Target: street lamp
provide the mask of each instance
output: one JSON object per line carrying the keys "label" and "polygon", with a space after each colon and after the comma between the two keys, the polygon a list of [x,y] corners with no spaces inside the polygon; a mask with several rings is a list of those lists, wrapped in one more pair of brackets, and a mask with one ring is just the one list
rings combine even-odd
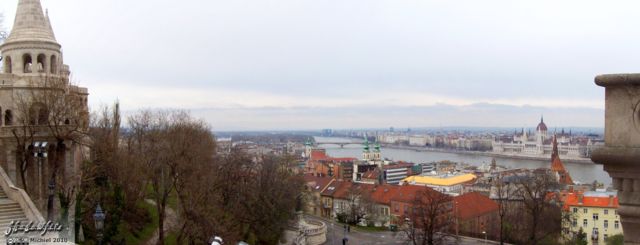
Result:
{"label": "street lamp", "polygon": [[96,210],[93,216],[94,217],[96,233],[98,241],[98,244],[101,245],[102,243],[104,224],[104,222],[106,218],[106,214],[103,211],[99,203],[96,208]]}
{"label": "street lamp", "polygon": [[42,170],[43,160],[48,157],[48,155],[46,149],[48,142],[40,142],[38,141],[33,144],[35,152],[34,153],[34,157],[38,159],[38,191],[39,205],[41,208],[44,203],[43,202],[43,195],[42,174]]}
{"label": "street lamp", "polygon": [[485,237],[485,243],[484,241],[485,244],[488,243],[487,239],[487,235],[486,231],[482,231],[482,235],[483,233]]}
{"label": "street lamp", "polygon": [[55,181],[52,179],[50,179],[48,186],[48,194],[47,213],[47,217],[48,221],[52,221],[53,219],[53,209],[55,190]]}

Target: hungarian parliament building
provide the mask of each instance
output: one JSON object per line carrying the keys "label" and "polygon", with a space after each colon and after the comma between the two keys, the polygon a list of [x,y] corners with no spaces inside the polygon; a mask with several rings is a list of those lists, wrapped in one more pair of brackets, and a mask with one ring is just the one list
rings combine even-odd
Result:
{"label": "hungarian parliament building", "polygon": [[557,137],[559,154],[568,158],[590,158],[592,150],[602,145],[602,141],[586,136],[578,136],[574,137],[571,133],[567,133],[563,130],[559,133],[549,134],[548,129],[542,117],[536,129],[535,133],[528,133],[523,130],[519,133],[515,133],[511,136],[497,138],[492,144],[493,153],[533,156],[541,156],[550,155],[553,150],[552,141],[553,143],[553,137]]}

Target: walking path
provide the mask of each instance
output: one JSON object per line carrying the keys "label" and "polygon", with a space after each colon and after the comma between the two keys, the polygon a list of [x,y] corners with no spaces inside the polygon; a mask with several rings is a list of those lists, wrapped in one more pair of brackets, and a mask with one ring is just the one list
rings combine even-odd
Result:
{"label": "walking path", "polygon": [[[165,237],[167,233],[168,232],[177,228],[178,224],[178,218],[176,213],[172,208],[168,207],[166,207],[165,212],[166,212],[165,216],[164,225]],[[146,243],[148,245],[155,245],[158,243],[159,235],[159,230],[156,230],[152,236]],[[155,200],[149,199],[145,199],[145,203],[146,202],[155,206],[156,204]]]}

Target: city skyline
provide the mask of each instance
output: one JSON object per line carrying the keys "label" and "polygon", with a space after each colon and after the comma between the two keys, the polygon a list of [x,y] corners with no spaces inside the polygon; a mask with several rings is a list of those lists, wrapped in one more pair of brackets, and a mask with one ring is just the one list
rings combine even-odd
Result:
{"label": "city skyline", "polygon": [[[321,3],[310,1],[252,2],[193,2],[150,1],[94,3],[73,0],[57,1],[43,0],[43,6],[48,9],[56,35],[65,50],[65,61],[74,67],[74,80],[84,86],[93,88],[90,103],[92,109],[119,99],[125,113],[144,108],[184,108],[205,119],[217,130],[249,130],[290,129],[464,126],[529,127],[542,113],[556,127],[604,127],[604,94],[592,81],[596,74],[630,72],[638,62],[638,36],[627,32],[638,19],[632,12],[637,3],[562,2],[506,3],[500,1],[451,3],[413,1],[400,3],[388,1],[336,3]],[[0,2],[0,11],[5,17],[5,30],[10,31],[17,0]],[[123,59],[127,55],[137,59]]]}

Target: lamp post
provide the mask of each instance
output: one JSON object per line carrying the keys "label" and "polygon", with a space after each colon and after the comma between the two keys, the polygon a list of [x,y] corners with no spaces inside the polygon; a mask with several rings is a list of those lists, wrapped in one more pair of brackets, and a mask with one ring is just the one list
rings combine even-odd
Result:
{"label": "lamp post", "polygon": [[38,193],[39,205],[41,208],[44,203],[43,202],[43,195],[42,174],[42,170],[43,160],[48,157],[48,155],[46,151],[46,147],[48,143],[49,142],[40,142],[38,141],[33,144],[35,152],[34,153],[34,157],[37,158],[38,162]]}
{"label": "lamp post", "polygon": [[54,203],[55,187],[55,181],[52,179],[50,179],[48,186],[48,193],[47,212],[47,219],[48,221],[52,221],[53,219],[53,207]]}
{"label": "lamp post", "polygon": [[488,232],[484,231],[481,233],[484,234],[485,238],[484,244],[485,242],[485,244],[488,243],[487,238],[487,233]]}
{"label": "lamp post", "polygon": [[93,216],[95,224],[96,234],[98,240],[98,244],[101,245],[102,243],[104,224],[104,222],[106,218],[106,214],[103,211],[100,205],[98,204],[96,208],[96,210]]}

